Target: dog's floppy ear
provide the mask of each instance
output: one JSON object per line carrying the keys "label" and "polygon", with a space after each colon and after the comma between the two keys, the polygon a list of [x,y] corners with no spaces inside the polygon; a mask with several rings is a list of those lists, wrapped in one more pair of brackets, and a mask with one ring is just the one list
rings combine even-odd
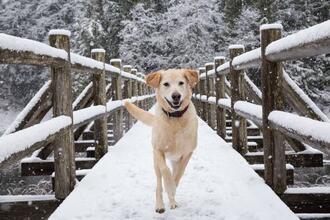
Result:
{"label": "dog's floppy ear", "polygon": [[198,70],[186,69],[184,73],[184,75],[188,81],[188,82],[192,89],[193,88],[194,88],[197,83],[199,79],[199,75],[197,71]]}
{"label": "dog's floppy ear", "polygon": [[152,86],[150,87],[157,88],[159,85],[161,80],[161,76],[160,71],[156,71],[158,72],[149,73],[151,74],[146,75],[146,81],[147,85]]}

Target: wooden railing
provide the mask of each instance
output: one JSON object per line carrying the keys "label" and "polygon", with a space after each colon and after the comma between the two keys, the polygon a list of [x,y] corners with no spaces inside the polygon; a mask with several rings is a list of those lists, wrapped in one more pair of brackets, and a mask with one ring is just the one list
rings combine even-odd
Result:
{"label": "wooden railing", "polygon": [[[265,171],[265,181],[278,193],[283,193],[287,186],[286,180],[285,139],[295,151],[306,151],[306,143],[330,155],[330,125],[329,120],[305,93],[298,87],[284,70],[282,66],[282,61],[323,54],[330,52],[330,20],[322,23],[283,38],[281,38],[282,25],[276,24],[264,25],[260,26],[261,47],[245,53],[243,45],[230,45],[229,50],[229,61],[225,62],[225,57],[216,57],[213,63],[208,63],[200,69],[200,82],[194,92],[195,103],[199,114],[222,137],[226,138],[226,112],[232,116],[232,139],[233,147],[244,156],[247,151],[247,136],[246,119],[251,120],[262,130],[263,140]],[[244,69],[261,66],[261,78],[262,82],[261,91],[257,88],[245,73]],[[300,116],[290,113],[284,113],[284,97],[288,103]],[[215,121],[209,115],[216,115]],[[228,74],[230,83],[225,79]]]}
{"label": "wooden railing", "polygon": [[[49,45],[34,41],[4,34],[0,34],[0,64],[15,64],[34,65],[44,67],[50,67],[51,79],[41,88],[6,131],[0,139],[0,170],[39,149],[38,156],[43,160],[54,150],[55,190],[56,199],[63,199],[72,191],[75,184],[75,157],[74,140],[78,139],[87,127],[93,125],[93,129],[96,143],[95,150],[95,156],[98,161],[107,151],[108,147],[107,130],[107,121],[110,117],[114,125],[113,129],[115,139],[118,140],[123,134],[123,100],[137,102],[139,106],[146,109],[151,107],[154,96],[151,92],[151,88],[147,87],[142,74],[128,66],[122,67],[121,59],[112,59],[108,65],[105,61],[105,51],[101,49],[92,49],[90,58],[81,56],[70,51],[70,32],[63,30],[52,30],[49,34]],[[73,103],[71,74],[77,72],[91,74],[92,80]],[[53,118],[44,122],[40,123],[46,114],[52,107],[53,111]],[[127,115],[126,130],[134,124],[132,118]],[[107,86],[106,81],[111,81]]]}

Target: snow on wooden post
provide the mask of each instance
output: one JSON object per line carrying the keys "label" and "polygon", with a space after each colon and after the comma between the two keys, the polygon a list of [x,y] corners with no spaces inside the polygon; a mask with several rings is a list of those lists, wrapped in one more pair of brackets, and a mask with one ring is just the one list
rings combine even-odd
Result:
{"label": "snow on wooden post", "polygon": [[[131,98],[132,96],[132,79],[128,79],[126,80],[125,81],[125,92],[124,90],[126,97],[124,98]],[[133,123],[133,119],[131,115],[126,111],[126,130],[130,129],[132,127]],[[126,72],[131,74],[132,70],[132,66],[130,65],[125,65],[124,67],[123,65],[123,70]]]}
{"label": "snow on wooden post", "polygon": [[214,61],[214,65],[216,77],[215,81],[216,85],[215,84],[216,100],[216,110],[217,130],[217,134],[223,138],[227,137],[226,136],[226,109],[222,108],[217,105],[219,99],[223,98],[227,98],[225,96],[225,75],[218,75],[217,72],[217,68],[225,62],[225,57],[215,57]]}
{"label": "snow on wooden post", "polygon": [[[121,84],[122,86],[121,73],[122,65],[120,59],[111,59],[110,62],[111,65],[119,69],[120,70],[120,74],[116,73],[112,73],[112,77],[111,82],[112,80],[112,87],[114,94],[113,100],[120,100],[122,99],[122,95]],[[118,110],[114,112],[113,117],[113,129],[114,139],[116,143],[122,136],[123,134],[123,110],[124,109],[120,108]]]}
{"label": "snow on wooden post", "polygon": [[247,138],[246,119],[237,115],[235,112],[234,107],[235,102],[241,100],[245,100],[245,96],[244,92],[243,83],[244,71],[240,70],[235,70],[232,65],[233,58],[243,53],[244,53],[244,45],[230,45],[229,48],[230,60],[231,58],[230,65],[230,70],[231,92],[231,96],[232,130],[232,145],[237,151],[243,155],[247,153]]}
{"label": "snow on wooden post", "polygon": [[[202,107],[201,116],[201,117],[205,122],[207,119],[207,112],[208,114],[207,109],[207,102],[204,101],[206,100],[201,99],[206,96],[207,92],[206,89],[207,89],[205,81],[206,81],[206,78],[204,78],[200,80],[201,88],[200,86],[201,90],[201,94],[200,98]],[[201,67],[203,68],[199,68],[199,73],[201,76],[204,72],[205,74],[205,67]]]}
{"label": "snow on wooden post", "polygon": [[[207,63],[205,64],[205,68],[207,79],[207,84],[208,88],[207,93],[207,98],[216,96],[215,95],[214,86],[214,77],[212,76],[210,76],[209,71],[210,71],[214,68],[214,64],[213,62],[211,63]],[[216,112],[216,107],[214,104],[210,103],[208,105],[209,109],[208,118],[208,125],[213,129],[215,129],[216,124],[215,126],[216,118],[215,120]]]}
{"label": "snow on wooden post", "polygon": [[[95,151],[95,158],[98,160],[104,155],[107,153],[108,146],[107,131],[107,117],[105,114],[104,116],[96,120],[95,119],[94,128],[94,133],[96,142]],[[94,105],[102,105],[106,106],[106,89],[105,70],[93,74],[93,93]],[[91,52],[91,57],[94,59],[103,63],[105,62],[105,50],[103,49],[93,49]]]}
{"label": "snow on wooden post", "polygon": [[262,130],[263,134],[264,158],[265,166],[265,180],[267,184],[271,186],[276,193],[283,193],[286,189],[286,171],[285,148],[283,136],[277,131],[271,130],[269,125],[268,116],[273,110],[282,110],[284,105],[282,81],[283,79],[283,72],[281,62],[271,62],[266,59],[265,52],[267,45],[281,38],[281,34],[282,26],[279,24],[272,24],[268,25],[263,25],[260,27],[261,35],[261,51],[262,63],[261,67],[262,101],[263,122],[263,126]]}
{"label": "snow on wooden post", "polygon": [[[73,117],[72,106],[72,85],[70,71],[71,71],[70,58],[70,32],[63,30],[51,30],[49,33],[49,41],[50,45],[56,48],[63,49],[68,53],[68,62],[63,63],[63,65],[51,67],[51,72],[53,95],[53,117],[64,115],[71,117]],[[65,199],[73,189],[75,184],[75,153],[73,140],[73,127],[69,125],[69,128],[64,130],[61,134],[55,137],[54,146],[54,159],[55,181],[55,197],[58,199]]]}

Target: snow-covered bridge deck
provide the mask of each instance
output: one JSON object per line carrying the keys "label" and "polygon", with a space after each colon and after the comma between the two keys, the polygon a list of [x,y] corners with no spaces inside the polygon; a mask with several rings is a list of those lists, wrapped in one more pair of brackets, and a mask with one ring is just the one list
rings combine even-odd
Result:
{"label": "snow-covered bridge deck", "polygon": [[154,212],[156,179],[153,171],[152,148],[150,143],[151,129],[139,122],[97,163],[89,174],[83,179],[69,196],[63,202],[51,216],[50,219],[160,219],[190,219],[255,219],[266,220],[279,219],[298,219],[294,214],[277,196],[251,168],[247,162],[209,127],[203,121],[199,119],[199,145],[188,165],[186,172],[177,191],[176,197],[180,207],[174,210],[169,209],[165,194],[165,205],[166,211],[163,215]]}

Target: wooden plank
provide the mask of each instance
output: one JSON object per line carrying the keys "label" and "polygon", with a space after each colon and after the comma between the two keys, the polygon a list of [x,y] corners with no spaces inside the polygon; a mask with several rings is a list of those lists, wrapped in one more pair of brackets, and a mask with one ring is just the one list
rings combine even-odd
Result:
{"label": "wooden plank", "polygon": [[262,92],[262,105],[263,125],[262,127],[264,152],[265,172],[265,182],[277,193],[283,193],[286,189],[287,182],[286,184],[285,157],[285,150],[284,139],[281,133],[270,129],[268,118],[269,113],[274,110],[282,110],[284,107],[284,102],[282,84],[283,73],[282,68],[282,64],[278,62],[272,62],[268,61],[265,55],[266,47],[272,42],[281,38],[281,28],[278,26],[265,26],[261,26],[261,53],[262,63],[261,70]]}
{"label": "wooden plank", "polygon": [[[321,153],[300,153],[286,152],[285,157],[286,155],[286,163],[292,164],[295,167],[322,167],[323,165],[323,154]],[[251,164],[260,164],[264,163],[264,157],[263,152],[257,152],[255,153],[248,153],[244,156],[247,161]]]}
{"label": "wooden plank", "polygon": [[[244,77],[242,78],[245,92],[246,92],[246,96],[255,103],[257,104],[261,104],[262,102],[262,96],[261,92],[257,87],[251,80],[247,75],[248,74],[244,73]],[[258,91],[260,92],[257,92]]]}
{"label": "wooden plank", "polygon": [[[29,161],[27,158],[27,160],[23,160],[21,163],[21,175],[24,176],[36,176],[51,175],[54,171],[54,160],[48,159],[50,160],[33,160]],[[76,158],[75,163],[76,168],[77,170],[82,169],[90,169],[95,165],[97,161],[93,158]]]}
{"label": "wooden plank", "polygon": [[[262,148],[263,146],[263,136],[259,135],[260,136],[247,136],[247,141],[250,142],[256,142],[258,144],[259,148]],[[232,136],[226,136],[225,141],[228,142],[232,142]]]}
{"label": "wooden plank", "polygon": [[[259,136],[261,135],[260,130],[258,127],[247,127],[247,135],[250,136]],[[230,130],[226,130],[226,134],[229,136],[233,135],[232,134],[232,131]]]}
{"label": "wooden plank", "polygon": [[11,50],[5,49],[0,49],[0,63],[5,64],[13,64],[32,65],[44,67],[53,66],[60,66],[64,63],[68,61],[67,60],[60,58],[56,58],[46,55],[36,54],[32,52],[20,51]]}
{"label": "wooden plank", "polygon": [[[286,172],[286,176],[285,174],[287,184],[292,185],[294,184],[294,169],[287,167]],[[251,165],[252,167],[259,176],[265,179],[265,170],[264,166],[263,168],[258,167],[257,169],[253,168],[254,165]],[[258,165],[260,165],[259,163]]]}
{"label": "wooden plank", "polygon": [[[303,90],[299,88],[286,72],[284,72],[283,75],[283,88],[286,95],[286,99],[290,105],[293,109],[295,111],[299,113],[299,115],[306,116],[313,119],[321,121],[329,121],[329,120],[326,115],[321,112],[321,111],[313,101],[305,94]],[[313,105],[315,106],[310,106]]]}
{"label": "wooden plank", "polygon": [[82,152],[87,151],[85,150],[89,147],[95,147],[96,143],[95,144],[95,140],[88,141],[80,140],[79,141],[75,141],[74,144],[75,144],[75,148],[76,152]]}
{"label": "wooden plank", "polygon": [[[216,93],[216,102],[221,98],[225,98],[225,76],[223,75],[219,75],[217,74],[217,70],[218,66],[222,65],[225,61],[224,57],[217,57],[219,58],[215,58],[215,63],[214,67],[216,72],[216,80],[215,78],[216,83],[215,87]],[[223,138],[225,138],[227,134],[226,131],[226,111],[225,109],[220,107],[216,104],[216,116],[217,124],[217,134]]]}
{"label": "wooden plank", "polygon": [[[320,193],[322,192],[316,193],[303,192],[291,193],[286,193],[279,195],[280,197],[293,212],[298,213],[330,213],[330,193],[328,192]],[[304,187],[302,189],[298,191],[303,191]],[[309,191],[308,187],[305,191]]]}
{"label": "wooden plank", "polygon": [[23,196],[19,195],[17,196],[0,196],[0,219],[31,219],[47,219],[56,208],[61,204],[61,200],[54,199],[54,196],[46,195],[39,195]]}
{"label": "wooden plank", "polygon": [[231,92],[231,101],[232,123],[232,140],[233,146],[240,154],[244,155],[248,150],[247,145],[247,135],[246,128],[247,126],[245,118],[241,117],[235,113],[234,106],[235,102],[241,100],[245,100],[245,95],[242,81],[243,75],[243,71],[239,70],[235,70],[232,65],[232,60],[237,56],[244,52],[244,46],[242,45],[234,46],[236,45],[231,45],[229,48],[230,60],[231,58],[230,65],[230,70]]}

